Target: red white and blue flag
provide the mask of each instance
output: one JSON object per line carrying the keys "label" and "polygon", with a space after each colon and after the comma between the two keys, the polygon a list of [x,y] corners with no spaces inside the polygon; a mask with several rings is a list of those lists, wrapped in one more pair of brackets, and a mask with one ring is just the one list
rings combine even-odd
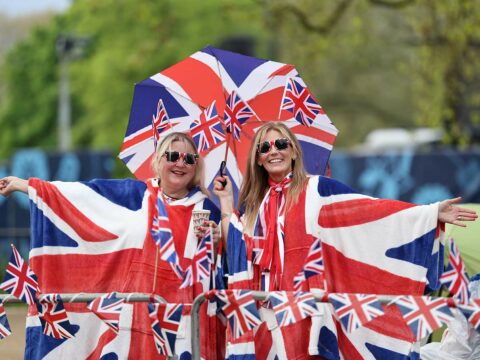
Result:
{"label": "red white and blue flag", "polygon": [[236,91],[232,91],[227,98],[224,115],[224,121],[227,133],[233,133],[234,139],[240,140],[242,125],[251,118],[254,114],[250,107],[240,97]]}
{"label": "red white and blue flag", "polygon": [[447,300],[444,298],[435,298],[427,296],[402,296],[393,301],[402,312],[403,318],[412,331],[417,341],[427,336],[434,331],[453,319],[453,316],[447,304]]}
{"label": "red white and blue flag", "polygon": [[440,278],[440,281],[460,303],[467,303],[469,298],[469,293],[468,289],[469,279],[464,262],[461,257],[460,252],[453,239],[454,238],[449,238],[449,251],[448,264],[447,268]]}
{"label": "red white and blue flag", "polygon": [[3,304],[0,301],[0,341],[11,334],[11,330],[7,317]]}
{"label": "red white and blue flag", "polygon": [[329,301],[334,307],[337,317],[342,324],[345,330],[350,333],[360,327],[363,326],[377,317],[382,316],[384,313],[382,306],[375,295],[333,293],[328,295]]}
{"label": "red white and blue flag", "polygon": [[175,248],[175,245],[164,199],[161,190],[158,193],[151,231],[152,237],[159,247],[159,251],[160,259],[168,262],[179,278],[183,278],[183,271],[180,265],[178,255]]}
{"label": "red white and blue flag", "polygon": [[179,329],[184,305],[182,304],[148,304],[149,311],[149,315],[152,320],[151,326],[156,347],[159,354],[166,356],[173,356],[175,353],[175,343]]}
{"label": "red white and blue flag", "polygon": [[[321,281],[324,282],[325,271],[321,247],[321,243],[320,239],[316,239],[312,244],[309,250],[308,256],[302,270],[294,278],[294,289],[299,290],[307,279],[313,276],[318,275],[321,277]],[[322,288],[326,288],[325,284]]]}
{"label": "red white and blue flag", "polygon": [[220,144],[225,141],[225,134],[222,126],[222,122],[218,114],[215,101],[201,113],[200,117],[192,122],[190,126],[190,134],[197,147],[199,152],[203,154],[209,151]]}
{"label": "red white and blue flag", "polygon": [[197,247],[196,253],[187,269],[185,270],[183,283],[180,288],[185,288],[193,285],[193,284],[202,282],[202,280],[210,278],[210,274],[212,273],[213,269],[212,255],[213,253],[213,241],[212,241],[210,229],[207,229],[205,236],[201,239]]}
{"label": "red white and blue flag", "polygon": [[323,108],[319,105],[313,97],[310,91],[303,83],[300,78],[293,78],[288,79],[282,104],[281,110],[287,110],[293,113],[295,119],[301,124],[310,127],[319,113],[324,114]]}
{"label": "red white and blue flag", "polygon": [[63,304],[63,302],[58,294],[49,294],[43,296],[37,305],[40,320],[44,334],[55,339],[68,339],[74,337],[73,328],[69,320]]}
{"label": "red white and blue flag", "polygon": [[250,290],[218,290],[216,293],[216,298],[218,306],[227,319],[233,336],[237,338],[261,324],[262,321],[255,301]]}
{"label": "red white and blue flag", "polygon": [[119,328],[120,316],[122,312],[125,299],[117,297],[115,293],[109,293],[95,299],[88,304],[88,308],[108,326],[116,333],[119,333]]}
{"label": "red white and blue flag", "polygon": [[28,304],[34,304],[36,298],[36,294],[39,290],[37,278],[35,274],[21,256],[16,248],[12,244],[12,252],[8,265],[7,263],[6,271],[3,282],[0,285],[0,289],[5,291],[20,299]]}
{"label": "red white and blue flag", "polygon": [[278,325],[282,327],[293,324],[301,320],[318,313],[314,297],[311,293],[301,292],[297,292],[275,291],[269,293],[267,300],[269,300],[276,317]]}
{"label": "red white and blue flag", "polygon": [[164,105],[162,99],[158,100],[156,115],[152,115],[152,125],[154,144],[154,148],[156,149],[159,140],[162,132],[170,128],[172,128],[172,124],[171,124],[167,113]]}
{"label": "red white and blue flag", "polygon": [[471,299],[468,303],[464,304],[458,304],[458,306],[472,326],[479,332],[480,332],[480,299],[478,298],[476,299]]}

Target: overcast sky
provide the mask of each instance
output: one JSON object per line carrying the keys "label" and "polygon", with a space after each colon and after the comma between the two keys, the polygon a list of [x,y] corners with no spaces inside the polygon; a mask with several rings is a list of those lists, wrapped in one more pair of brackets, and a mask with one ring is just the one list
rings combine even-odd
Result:
{"label": "overcast sky", "polygon": [[25,15],[48,10],[62,11],[66,9],[70,4],[70,0],[0,0],[0,12],[4,13],[12,17],[21,15]]}

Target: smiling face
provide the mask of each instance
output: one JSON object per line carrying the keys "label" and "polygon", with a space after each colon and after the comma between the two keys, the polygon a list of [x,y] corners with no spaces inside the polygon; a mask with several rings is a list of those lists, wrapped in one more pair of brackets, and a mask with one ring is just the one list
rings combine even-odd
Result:
{"label": "smiling face", "polygon": [[[195,176],[196,168],[197,164],[193,165],[189,165],[185,164],[184,160],[181,156],[177,162],[168,162],[166,156],[162,156],[159,160],[158,175],[161,181],[161,187],[166,194],[175,197],[182,197],[187,194]],[[195,151],[191,145],[187,142],[178,140],[172,142],[167,150],[193,154],[195,154]]]}
{"label": "smiling face", "polygon": [[[289,145],[285,150],[279,150],[274,146],[272,146],[269,152],[265,154],[257,153],[257,163],[260,167],[262,165],[274,182],[279,182],[291,172],[292,168],[292,160],[296,160],[291,146]],[[272,129],[267,132],[264,137],[261,138],[260,143],[267,141],[270,142],[270,141],[274,142],[275,140],[285,138],[283,134],[276,130]]]}

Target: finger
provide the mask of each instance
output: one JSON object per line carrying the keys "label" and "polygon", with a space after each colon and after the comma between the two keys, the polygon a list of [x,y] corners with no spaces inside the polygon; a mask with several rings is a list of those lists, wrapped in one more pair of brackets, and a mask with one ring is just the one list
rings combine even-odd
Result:
{"label": "finger", "polygon": [[461,201],[462,197],[458,197],[450,199],[447,200],[449,204],[453,204],[458,203]]}

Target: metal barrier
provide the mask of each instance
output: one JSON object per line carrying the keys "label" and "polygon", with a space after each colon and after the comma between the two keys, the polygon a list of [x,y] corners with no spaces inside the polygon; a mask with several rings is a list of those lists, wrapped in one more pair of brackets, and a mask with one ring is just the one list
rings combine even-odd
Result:
{"label": "metal barrier", "polygon": [[[205,302],[206,298],[205,294],[201,294],[195,298],[192,304],[191,316],[192,338],[191,336],[192,346],[192,360],[200,360],[200,317],[199,311],[201,305]],[[383,304],[387,304],[389,303],[400,295],[377,295],[378,300]],[[256,291],[252,291],[252,295],[255,300],[264,301],[267,297],[269,292]],[[328,302],[328,300],[324,294],[318,294],[312,293],[317,303],[318,302]],[[447,297],[447,303],[449,307],[456,307],[455,302],[450,300],[452,299]]]}
{"label": "metal barrier", "polygon": [[[142,293],[115,293],[118,298],[122,298],[126,300],[126,302],[138,302],[161,303],[168,303],[162,296],[150,294]],[[72,303],[90,302],[99,297],[109,293],[65,293],[63,294],[59,294],[63,302]],[[18,303],[25,302],[9,294],[0,294],[0,300],[4,303]],[[43,294],[39,296],[38,300],[42,300],[47,294]]]}

